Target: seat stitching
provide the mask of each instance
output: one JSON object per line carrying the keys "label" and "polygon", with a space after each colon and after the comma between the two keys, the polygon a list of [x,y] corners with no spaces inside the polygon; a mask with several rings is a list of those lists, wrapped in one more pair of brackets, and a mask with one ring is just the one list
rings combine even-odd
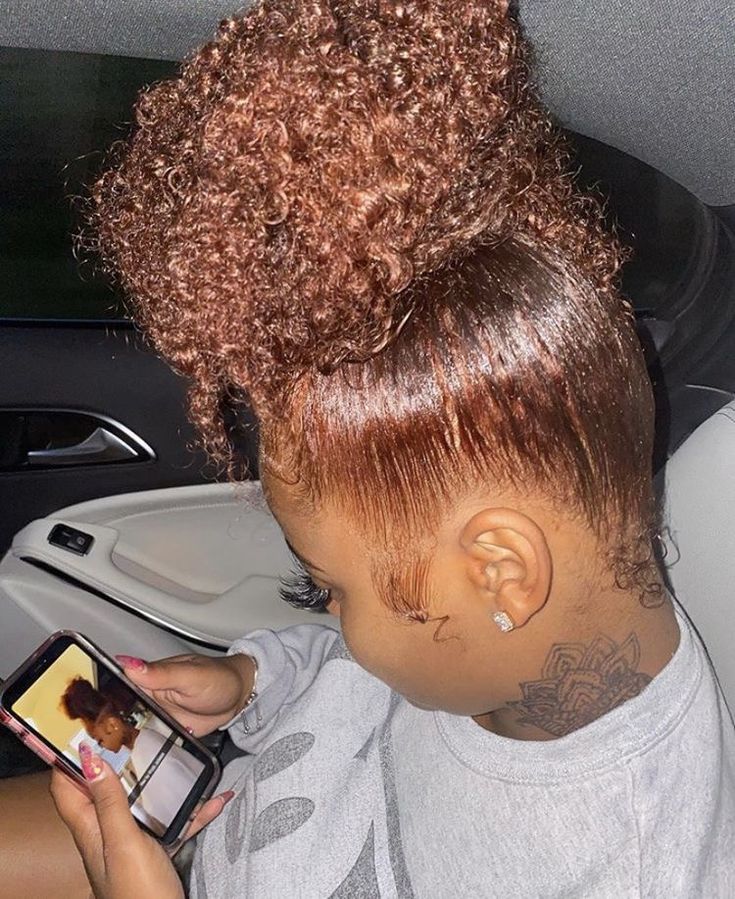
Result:
{"label": "seat stitching", "polygon": [[726,418],[735,423],[735,410],[727,408],[722,408],[724,409],[719,410],[716,414]]}

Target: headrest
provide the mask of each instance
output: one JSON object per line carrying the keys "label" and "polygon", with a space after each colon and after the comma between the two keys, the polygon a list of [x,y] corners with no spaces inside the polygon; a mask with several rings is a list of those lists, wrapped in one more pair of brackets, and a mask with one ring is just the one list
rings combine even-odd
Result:
{"label": "headrest", "polygon": [[719,410],[699,427],[676,452],[667,464],[665,476],[665,519],[669,527],[665,539],[667,568],[674,594],[684,607],[701,636],[708,650],[730,709],[735,709],[735,400]]}

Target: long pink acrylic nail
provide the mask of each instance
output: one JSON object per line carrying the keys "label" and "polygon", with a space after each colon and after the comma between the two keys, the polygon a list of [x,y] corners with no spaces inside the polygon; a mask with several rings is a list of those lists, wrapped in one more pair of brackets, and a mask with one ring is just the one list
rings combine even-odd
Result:
{"label": "long pink acrylic nail", "polygon": [[115,656],[116,660],[122,664],[124,668],[130,668],[141,672],[147,669],[146,663],[143,659],[126,655],[119,654]]}
{"label": "long pink acrylic nail", "polygon": [[83,741],[79,747],[79,753],[81,761],[81,765],[85,778],[89,781],[96,781],[103,773],[103,768],[101,760],[93,751],[89,744]]}

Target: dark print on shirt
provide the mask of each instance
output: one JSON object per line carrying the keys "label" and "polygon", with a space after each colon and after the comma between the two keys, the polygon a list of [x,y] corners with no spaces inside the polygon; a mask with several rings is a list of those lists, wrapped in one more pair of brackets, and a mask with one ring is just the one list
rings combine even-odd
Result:
{"label": "dark print on shirt", "polygon": [[313,801],[305,797],[288,797],[276,801],[264,809],[255,820],[248,848],[250,852],[256,852],[276,841],[291,834],[308,821],[314,811],[315,805]]}
{"label": "dark print on shirt", "polygon": [[366,761],[373,744],[376,732],[376,728],[373,728],[367,739],[363,745],[354,756],[355,759],[359,759]]}
{"label": "dark print on shirt", "polygon": [[[225,847],[227,860],[233,867],[245,853],[252,856],[300,830],[307,822],[312,821],[310,840],[314,840],[314,828],[319,826],[319,810],[314,800],[304,796],[288,795],[270,803],[252,819],[258,804],[258,792],[263,781],[276,777],[298,763],[312,752],[316,741],[313,733],[302,731],[282,737],[266,748],[253,763],[251,789],[244,785],[225,811]],[[383,729],[373,728],[353,758],[358,764],[356,771],[365,770],[364,765],[377,754],[383,781],[385,822],[382,815],[366,824],[354,846],[355,853],[345,867],[347,872],[334,872],[343,878],[329,899],[380,899],[376,861],[377,846],[387,850],[393,875],[394,893],[398,899],[415,899],[403,849],[392,749],[392,721],[400,702],[398,694],[392,694]],[[206,897],[204,878],[198,871],[194,880],[198,896]],[[337,653],[345,652],[343,641],[334,641],[342,647]]]}
{"label": "dark print on shirt", "polygon": [[341,633],[334,641],[324,661],[324,664],[334,660],[354,661],[345,643]]}
{"label": "dark print on shirt", "polygon": [[294,764],[311,749],[315,741],[314,735],[308,732],[299,732],[279,739],[262,752],[255,762],[254,771],[254,779],[256,783],[262,782],[268,778],[277,774]]}
{"label": "dark print on shirt", "polygon": [[602,634],[588,647],[578,643],[555,644],[547,657],[542,674],[542,679],[520,684],[524,699],[508,703],[509,707],[519,713],[518,724],[535,726],[557,737],[563,736],[595,720],[624,702],[638,695],[651,681],[651,677],[637,671],[640,657],[640,646],[634,633],[620,645]]}
{"label": "dark print on shirt", "polygon": [[225,830],[225,849],[227,858],[230,865],[234,865],[239,859],[244,847],[245,835],[248,823],[248,804],[254,803],[254,795],[242,785],[240,791],[231,801],[226,809]]}
{"label": "dark print on shirt", "polygon": [[[290,834],[308,821],[314,810],[314,801],[305,797],[288,797],[270,805],[259,814],[254,824],[248,849],[252,852],[260,850],[274,841]],[[283,737],[264,750],[255,762],[253,777],[256,792],[258,784],[292,766],[311,750],[315,740],[314,735],[308,732],[299,732]],[[225,847],[229,863],[234,865],[245,848],[245,833],[247,826],[246,804],[256,805],[256,794],[250,796],[244,788],[231,802],[227,814],[225,833]]]}
{"label": "dark print on shirt", "polygon": [[331,895],[329,899],[375,899],[379,899],[380,895],[375,867],[374,852],[374,823],[372,823],[366,839],[356,863],[341,884]]}

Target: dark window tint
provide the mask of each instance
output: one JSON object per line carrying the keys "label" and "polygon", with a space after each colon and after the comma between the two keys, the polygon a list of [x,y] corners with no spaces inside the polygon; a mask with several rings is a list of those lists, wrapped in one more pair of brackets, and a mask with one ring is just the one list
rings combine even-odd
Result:
{"label": "dark window tint", "polygon": [[659,314],[687,301],[688,287],[700,266],[703,256],[708,255],[710,213],[707,207],[680,185],[645,163],[602,143],[576,135],[571,135],[580,167],[579,178],[582,185],[596,187],[606,199],[611,219],[617,223],[623,241],[635,251],[623,272],[623,288],[638,309],[646,309]]}
{"label": "dark window tint", "polygon": [[[99,168],[105,148],[127,133],[133,104],[140,87],[174,74],[176,63],[101,55],[0,48],[0,318],[47,319],[117,319],[126,315],[120,301],[98,273],[74,259],[71,235],[79,226],[71,201]],[[582,183],[596,184],[608,198],[612,218],[618,221],[623,238],[636,249],[623,274],[623,288],[639,310],[646,310],[651,316],[673,322],[697,306],[698,295],[717,248],[712,213],[687,191],[648,165],[596,141],[572,135],[577,151]]]}
{"label": "dark window tint", "polygon": [[110,56],[0,48],[0,298],[0,318],[61,319],[119,319],[125,314],[121,303],[102,278],[78,263],[73,254],[71,233],[79,226],[71,198],[78,195],[100,165],[102,151],[127,131],[137,90],[174,72],[174,63]]}
{"label": "dark window tint", "polygon": [[699,424],[732,398],[735,391],[735,238],[722,211],[708,207],[674,181],[640,161],[603,144],[573,135],[582,184],[597,185],[608,201],[610,220],[617,221],[622,239],[633,249],[633,255],[622,271],[622,287],[637,310],[657,401],[657,445],[654,462],[657,470],[671,453]]}
{"label": "dark window tint", "polygon": [[701,365],[721,343],[735,321],[735,294],[733,288],[733,238],[724,222],[708,207],[676,182],[639,160],[596,141],[572,135],[580,168],[579,177],[582,184],[596,186],[606,199],[611,221],[616,221],[623,240],[634,252],[622,273],[622,288],[643,318],[651,321],[659,338],[660,357],[670,383],[703,377]]}

